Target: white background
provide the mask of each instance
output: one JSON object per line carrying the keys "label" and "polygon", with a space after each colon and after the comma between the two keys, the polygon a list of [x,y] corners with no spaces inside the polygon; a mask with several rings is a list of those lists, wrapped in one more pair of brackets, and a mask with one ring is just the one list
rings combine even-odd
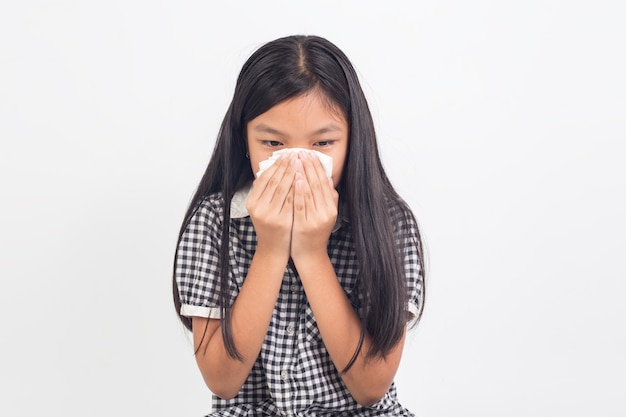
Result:
{"label": "white background", "polygon": [[371,105],[388,174],[418,215],[429,254],[428,300],[422,323],[409,337],[397,381],[401,402],[419,416],[626,416],[625,254],[625,204],[626,74],[624,14],[619,1],[435,1],[403,2],[323,1],[318,2],[240,1],[2,1],[0,8],[0,321],[0,416],[201,416],[210,410],[210,396],[196,368],[190,341],[177,320],[171,301],[171,270],[178,229],[190,198],[204,170],[241,66],[256,47],[277,37],[295,33],[324,35],[345,51],[356,67]]}

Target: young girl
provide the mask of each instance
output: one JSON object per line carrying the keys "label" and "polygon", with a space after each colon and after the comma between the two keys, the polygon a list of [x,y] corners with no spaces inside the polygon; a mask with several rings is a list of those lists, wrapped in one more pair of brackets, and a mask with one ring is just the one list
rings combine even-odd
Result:
{"label": "young girl", "polygon": [[[412,212],[392,188],[380,161],[372,119],[356,73],[346,56],[331,42],[316,36],[293,36],[275,40],[259,48],[245,63],[237,81],[234,96],[221,127],[214,152],[182,224],[174,266],[174,302],[182,323],[193,332],[196,361],[206,384],[213,393],[213,416],[409,416],[414,415],[399,404],[393,379],[400,362],[407,326],[418,322],[424,302],[423,252],[417,225]],[[260,162],[270,158],[275,150],[304,148],[282,153],[270,167],[256,177]],[[329,179],[317,152],[332,157],[332,174]]]}

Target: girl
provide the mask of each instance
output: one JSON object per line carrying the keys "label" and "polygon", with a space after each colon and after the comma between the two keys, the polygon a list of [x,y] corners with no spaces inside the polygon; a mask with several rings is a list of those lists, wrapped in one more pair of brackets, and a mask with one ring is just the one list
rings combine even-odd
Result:
{"label": "girl", "polygon": [[[372,119],[356,73],[346,56],[331,42],[316,36],[293,36],[275,40],[259,48],[245,63],[238,78],[234,95],[221,127],[213,155],[186,214],[179,237],[174,266],[174,304],[183,323],[193,334],[196,362],[207,385],[213,393],[213,416],[337,415],[356,416],[407,416],[414,415],[399,404],[393,379],[400,362],[407,325],[418,322],[424,303],[423,256],[419,232],[412,212],[392,188],[380,161]],[[287,152],[255,179],[260,163],[279,149],[304,148],[302,152]],[[332,175],[329,180],[315,151],[332,157]]]}

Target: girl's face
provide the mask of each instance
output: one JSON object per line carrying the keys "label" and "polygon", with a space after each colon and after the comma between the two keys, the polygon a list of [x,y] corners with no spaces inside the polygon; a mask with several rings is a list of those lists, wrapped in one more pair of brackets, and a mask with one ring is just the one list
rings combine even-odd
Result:
{"label": "girl's face", "polygon": [[347,151],[349,130],[347,122],[341,111],[333,109],[324,98],[320,98],[319,92],[310,92],[285,101],[278,104],[249,122],[247,126],[248,149],[252,170],[256,173],[259,169],[259,163],[271,156],[274,151],[286,148],[305,148],[319,151],[333,158],[333,168],[332,177],[335,188],[340,181]]}

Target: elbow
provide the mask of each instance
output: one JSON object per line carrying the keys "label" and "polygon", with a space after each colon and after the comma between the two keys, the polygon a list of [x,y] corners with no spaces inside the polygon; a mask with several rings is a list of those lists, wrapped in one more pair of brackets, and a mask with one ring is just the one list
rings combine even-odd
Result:
{"label": "elbow", "polygon": [[197,357],[199,369],[206,386],[216,396],[224,400],[230,400],[237,396],[242,388],[246,378],[246,376],[237,376],[237,373],[227,368],[225,369],[212,365],[212,366],[198,359]]}
{"label": "elbow", "polygon": [[352,394],[355,401],[360,405],[365,407],[369,407],[378,402],[384,397],[388,390],[390,386],[382,387],[377,387],[371,386],[358,393]]}
{"label": "elbow", "polygon": [[211,392],[218,397],[224,400],[230,400],[236,397],[243,386],[243,382],[226,378],[220,375],[210,375],[212,374],[201,372],[206,385]]}
{"label": "elbow", "polygon": [[215,381],[211,381],[204,377],[206,385],[213,394],[220,398],[224,400],[230,400],[236,397],[241,389],[242,385],[232,384],[234,383],[227,383],[223,379],[221,383],[216,383]]}
{"label": "elbow", "polygon": [[355,375],[344,376],[344,382],[353,399],[360,405],[364,407],[369,407],[380,401],[388,392],[393,382],[393,374],[387,375],[381,375],[381,371],[372,373],[362,373]]}
{"label": "elbow", "polygon": [[373,405],[379,401],[383,398],[384,394],[380,396],[358,396],[354,397],[355,401],[360,405],[364,407],[369,407]]}
{"label": "elbow", "polygon": [[230,400],[236,397],[239,391],[237,390],[229,389],[226,387],[211,387],[209,386],[210,391],[215,395],[223,400]]}

